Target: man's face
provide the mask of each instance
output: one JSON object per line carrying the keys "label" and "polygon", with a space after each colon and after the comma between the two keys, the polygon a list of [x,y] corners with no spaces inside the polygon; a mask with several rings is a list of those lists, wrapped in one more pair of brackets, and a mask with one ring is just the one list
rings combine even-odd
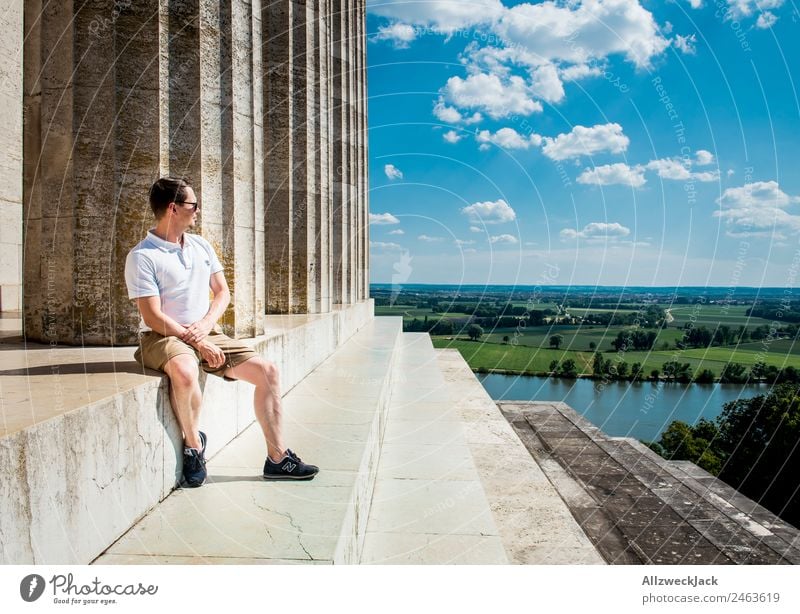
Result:
{"label": "man's face", "polygon": [[199,203],[196,208],[194,204],[198,203],[196,195],[191,187],[185,188],[185,194],[183,202],[174,202],[174,218],[178,225],[185,228],[191,228],[196,224],[199,207]]}

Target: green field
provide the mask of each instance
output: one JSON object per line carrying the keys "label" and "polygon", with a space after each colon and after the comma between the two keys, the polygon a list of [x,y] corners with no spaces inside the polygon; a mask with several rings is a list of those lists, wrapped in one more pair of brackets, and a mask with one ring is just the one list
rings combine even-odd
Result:
{"label": "green field", "polygon": [[[585,351],[558,350],[491,343],[483,341],[474,342],[460,338],[433,337],[434,347],[458,349],[473,370],[483,369],[525,373],[546,373],[552,360],[574,359],[580,373],[591,374],[593,353]],[[707,367],[718,377],[726,363],[733,362],[750,367],[759,361],[782,368],[789,366],[800,368],[800,354],[770,353],[765,354],[757,351],[722,347],[714,347],[709,349],[696,349],[641,352],[630,351],[620,355],[613,352],[604,354],[604,358],[614,360],[619,357],[630,365],[637,362],[643,363],[644,373],[648,375],[655,369],[661,370],[664,363],[673,360],[691,365],[694,373]]]}

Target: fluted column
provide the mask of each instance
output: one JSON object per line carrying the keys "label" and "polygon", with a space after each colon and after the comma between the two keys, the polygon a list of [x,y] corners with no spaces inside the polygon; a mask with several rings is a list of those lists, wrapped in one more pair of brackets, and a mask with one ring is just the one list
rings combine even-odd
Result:
{"label": "fluted column", "polygon": [[347,107],[348,83],[347,76],[348,64],[346,54],[346,10],[347,0],[332,0],[332,16],[333,25],[331,34],[332,84],[332,106],[333,186],[332,215],[333,287],[333,303],[338,304],[348,304],[348,279],[347,271],[349,267],[348,252],[349,235],[347,226],[349,202],[347,175]]}
{"label": "fluted column", "polygon": [[151,219],[146,198],[149,186],[160,171],[161,131],[160,111],[165,93],[159,90],[159,0],[141,0],[115,15],[113,3],[78,4],[55,2],[25,2],[24,95],[24,166],[23,189],[25,228],[25,333],[29,339],[65,343],[122,343],[134,340],[138,317],[125,291],[124,264],[128,250],[141,239]]}

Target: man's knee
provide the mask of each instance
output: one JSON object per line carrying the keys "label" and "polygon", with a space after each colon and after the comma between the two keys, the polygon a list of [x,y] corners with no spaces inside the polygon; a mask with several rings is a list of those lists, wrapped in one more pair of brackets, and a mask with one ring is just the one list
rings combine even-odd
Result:
{"label": "man's knee", "polygon": [[268,386],[277,386],[279,382],[279,371],[277,366],[274,362],[261,358],[257,358],[259,368],[263,378],[263,383]]}
{"label": "man's knee", "polygon": [[199,374],[199,369],[197,361],[193,356],[186,354],[173,357],[165,364],[164,369],[173,385],[183,388],[192,386],[198,380]]}

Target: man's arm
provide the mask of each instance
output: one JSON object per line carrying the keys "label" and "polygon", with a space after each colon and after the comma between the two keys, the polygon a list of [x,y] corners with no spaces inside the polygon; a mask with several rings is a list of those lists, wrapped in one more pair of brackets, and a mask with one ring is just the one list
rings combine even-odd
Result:
{"label": "man's arm", "polygon": [[186,340],[188,329],[178,323],[161,311],[160,296],[151,296],[137,299],[137,304],[145,324],[155,332],[164,336],[174,336],[182,339],[198,350],[206,361],[214,368],[221,366],[224,362],[224,354],[219,348],[207,340],[193,341]]}
{"label": "man's arm", "polygon": [[210,281],[210,287],[214,295],[214,298],[206,315],[200,320],[187,327],[184,335],[179,335],[186,343],[195,343],[204,339],[214,327],[219,319],[224,313],[230,302],[230,292],[223,272],[219,271],[211,276]]}

